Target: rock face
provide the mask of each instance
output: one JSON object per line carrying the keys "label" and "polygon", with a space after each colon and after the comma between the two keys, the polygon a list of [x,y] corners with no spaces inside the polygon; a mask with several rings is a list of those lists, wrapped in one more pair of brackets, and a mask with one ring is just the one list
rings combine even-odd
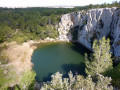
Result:
{"label": "rock face", "polygon": [[78,39],[74,40],[80,43],[86,47],[91,50],[92,44],[95,39],[100,39],[104,36],[109,37],[111,40],[112,44],[112,48],[111,48],[113,51],[115,56],[119,57],[120,55],[120,9],[114,8],[102,8],[100,9],[93,9],[79,12],[68,14],[63,15],[61,18],[61,22],[59,23],[59,27],[58,29],[60,36],[59,35],[60,40],[68,41],[69,40],[73,40],[74,34],[72,34],[72,30],[77,31],[76,36],[77,34],[77,38]]}
{"label": "rock face", "polygon": [[69,30],[72,28],[73,24],[73,22],[71,20],[71,15],[70,14],[66,14],[61,17],[61,22],[59,24],[59,29],[58,27],[59,35],[59,39],[64,41],[68,41],[71,40],[71,36],[68,35]]}
{"label": "rock face", "polygon": [[112,44],[114,54],[115,56],[120,57],[120,10],[116,10],[116,11],[113,16],[113,19],[111,25],[111,30],[109,31],[111,31],[110,35],[112,36],[113,40],[113,46]]}

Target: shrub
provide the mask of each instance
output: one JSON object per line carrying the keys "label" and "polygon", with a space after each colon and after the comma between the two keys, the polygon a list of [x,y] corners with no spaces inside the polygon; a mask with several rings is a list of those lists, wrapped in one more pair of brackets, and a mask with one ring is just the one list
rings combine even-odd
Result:
{"label": "shrub", "polygon": [[30,88],[33,88],[33,86],[31,86],[32,85],[35,83],[35,77],[36,75],[34,71],[32,71],[28,70],[24,72],[22,77],[20,81],[20,85],[19,83],[21,89],[24,90],[29,89],[30,86],[32,87]]}
{"label": "shrub", "polygon": [[104,75],[107,76],[108,76],[112,78],[112,82],[111,82],[113,86],[118,87],[120,88],[120,64],[118,65],[111,70],[105,72]]}
{"label": "shrub", "polygon": [[42,86],[41,90],[113,90],[113,88],[110,84],[111,78],[105,77],[102,75],[98,74],[97,77],[97,81],[96,83],[92,81],[92,79],[90,75],[88,77],[84,78],[83,76],[79,75],[73,76],[72,72],[69,72],[69,78],[62,78],[63,75],[58,72],[51,76],[52,78],[52,80],[50,82],[44,83],[43,88]]}

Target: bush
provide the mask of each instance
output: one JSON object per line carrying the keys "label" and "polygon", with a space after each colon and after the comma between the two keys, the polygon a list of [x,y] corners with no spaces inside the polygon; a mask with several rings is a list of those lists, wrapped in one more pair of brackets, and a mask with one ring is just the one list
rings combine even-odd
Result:
{"label": "bush", "polygon": [[14,32],[10,27],[6,25],[7,26],[0,26],[0,43],[1,43],[8,40],[13,36],[13,32]]}
{"label": "bush", "polygon": [[8,41],[15,41],[20,44],[29,40],[34,40],[37,39],[35,40],[39,39],[39,37],[33,33],[29,33],[21,31],[18,31],[17,34],[16,34]]}
{"label": "bush", "polygon": [[62,78],[63,75],[58,72],[51,76],[52,78],[52,80],[50,82],[44,83],[43,88],[42,86],[41,90],[113,90],[113,88],[110,84],[111,78],[105,77],[102,75],[98,74],[97,78],[97,82],[93,82],[91,76],[89,75],[88,77],[84,78],[83,76],[79,75],[73,76],[72,72],[69,72],[69,78]]}
{"label": "bush", "polygon": [[21,89],[24,90],[31,88],[33,88],[33,86],[35,82],[35,77],[36,75],[34,71],[33,71],[28,70],[24,72],[22,77],[20,81],[20,85],[19,83]]}
{"label": "bush", "polygon": [[4,72],[2,68],[0,66],[0,88],[3,88],[5,85],[7,81],[6,80]]}
{"label": "bush", "polygon": [[110,71],[106,71],[104,74],[106,76],[108,76],[112,78],[112,82],[111,82],[113,86],[118,87],[120,88],[120,64],[118,65],[111,70]]}

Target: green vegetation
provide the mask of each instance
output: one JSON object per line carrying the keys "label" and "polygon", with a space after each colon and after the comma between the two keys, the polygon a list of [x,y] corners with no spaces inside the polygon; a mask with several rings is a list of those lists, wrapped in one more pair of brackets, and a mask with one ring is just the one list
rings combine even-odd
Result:
{"label": "green vegetation", "polygon": [[113,86],[118,87],[120,88],[120,64],[118,65],[111,70],[110,71],[106,71],[104,74],[106,76],[108,76],[112,78],[112,82],[111,82]]}
{"label": "green vegetation", "polygon": [[[113,90],[113,86],[118,87],[119,87],[120,82],[120,65],[117,66],[113,68],[112,65],[111,54],[109,50],[110,49],[110,45],[109,44],[110,40],[108,39],[106,40],[104,36],[102,39],[98,41],[96,40],[94,41],[93,46],[93,51],[94,51],[92,55],[90,55],[90,61],[88,57],[86,57],[86,69],[87,77],[83,77],[83,76],[76,74],[78,75],[72,75],[74,74],[70,71],[68,74],[69,77],[67,78],[63,78],[63,75],[58,72],[54,74],[50,77],[53,79],[49,82],[46,82],[42,85],[41,89],[46,90],[70,90],[68,89],[76,90],[80,89],[91,90]],[[35,77],[36,75],[34,71],[27,70],[29,71],[24,72],[22,77],[21,78],[20,83],[14,87],[15,89],[16,90],[24,90],[28,89],[29,90],[33,90],[35,82]],[[9,78],[6,79],[6,75],[4,75],[4,73],[2,69],[0,69],[1,76],[0,79],[1,80],[0,85],[4,89],[8,87],[6,83],[10,82],[9,81]],[[112,82],[112,86],[111,84],[110,82]]]}
{"label": "green vegetation", "polygon": [[109,7],[107,8],[118,7],[119,9],[120,5],[120,0],[119,2],[115,1],[113,2],[112,3],[112,4],[107,3],[109,4],[106,3],[102,4],[98,4],[94,5],[92,4],[85,6],[77,7],[75,8],[76,12],[78,10],[85,10],[97,8],[104,8]]}
{"label": "green vegetation", "polygon": [[58,72],[51,76],[52,78],[51,82],[45,83],[44,82],[44,87],[43,85],[42,90],[113,90],[113,88],[110,84],[111,78],[105,77],[102,75],[98,74],[97,78],[97,82],[96,83],[92,81],[92,79],[90,75],[86,78],[82,77],[84,76],[79,75],[73,76],[72,72],[69,72],[69,78],[62,78],[62,74],[61,74]]}
{"label": "green vegetation", "polygon": [[116,65],[118,66],[113,67],[112,64],[111,54],[110,49],[110,44],[109,46],[110,41],[108,38],[106,41],[104,36],[102,39],[98,41],[96,40],[94,41],[93,46],[93,51],[94,51],[90,56],[88,59],[87,54],[86,55],[86,70],[85,70],[87,74],[88,75],[92,75],[95,79],[95,75],[98,74],[102,74],[107,77],[111,77],[112,79],[112,81],[111,82],[114,87],[119,87],[120,89],[120,64]]}
{"label": "green vegetation", "polygon": [[11,42],[9,41],[15,41],[19,43],[20,44],[29,40],[38,40],[40,38],[38,36],[33,33],[29,33],[21,31],[18,31],[17,34],[16,34],[11,38],[7,41]]}
{"label": "green vegetation", "polygon": [[[119,66],[113,68],[112,64],[111,53],[109,50],[110,50],[110,44],[109,46],[110,40],[108,39],[106,40],[104,36],[102,39],[98,41],[96,40],[94,41],[93,46],[93,51],[94,51],[90,56],[90,58],[89,59],[86,55],[86,72],[88,76],[86,78],[82,77],[84,76],[78,75],[73,76],[72,72],[69,73],[69,78],[62,78],[62,74],[61,74],[58,72],[50,77],[52,77],[52,78],[51,82],[44,83],[44,87],[43,85],[42,89],[51,89],[56,90],[54,89],[63,90],[70,90],[68,89],[76,90],[80,89],[91,90],[113,90],[113,88],[110,83],[112,80],[112,85],[118,87],[119,87],[120,83],[120,65],[117,65]],[[91,78],[91,74],[92,76],[94,78]],[[113,79],[109,78],[107,77],[113,77],[111,78]],[[104,77],[105,75],[106,77]],[[104,75],[101,75],[102,74]]]}
{"label": "green vegetation", "polygon": [[30,8],[24,9],[7,9],[1,8],[0,11],[1,11],[0,16],[1,17],[0,20],[0,43],[4,42],[5,41],[16,41],[20,43],[27,41],[27,40],[44,39],[47,37],[56,38],[58,36],[58,32],[55,27],[55,26],[60,20],[60,15],[50,14],[50,16],[45,15],[41,15],[41,12],[39,12],[39,9],[42,10],[41,8],[32,8],[28,9]]}
{"label": "green vegetation", "polygon": [[106,40],[104,36],[102,39],[98,41],[96,40],[94,41],[92,49],[93,49],[93,53],[90,57],[90,61],[88,58],[86,53],[85,57],[86,55],[86,70],[85,70],[88,75],[92,75],[93,76],[97,74],[100,74],[108,70],[111,70],[112,69],[112,65],[111,52],[109,51],[110,49],[110,44],[109,46],[110,40],[108,39]]}
{"label": "green vegetation", "polygon": [[0,68],[0,88],[5,88],[5,84],[7,83],[7,80],[5,76],[4,72],[2,68]]}
{"label": "green vegetation", "polygon": [[11,39],[13,35],[12,35],[14,31],[8,26],[7,25],[3,26],[5,25],[0,25],[0,43],[1,43],[9,39],[10,37]]}
{"label": "green vegetation", "polygon": [[29,70],[25,72],[24,73],[20,81],[20,85],[19,83],[21,89],[24,90],[31,88],[33,88],[33,86],[35,82],[35,77],[36,75],[34,71],[31,71]]}
{"label": "green vegetation", "polygon": [[7,47],[5,44],[4,46],[0,46],[0,63],[3,64],[7,64],[8,62],[8,58],[4,52],[4,51]]}
{"label": "green vegetation", "polygon": [[[57,25],[60,20],[61,15],[64,14],[68,13],[75,12],[82,10],[86,10],[94,8],[98,8],[113,7],[120,7],[120,2],[119,2],[116,1],[111,4],[106,4],[106,3],[99,5],[93,5],[91,4],[86,6],[71,8],[38,8],[40,7],[32,8],[14,8],[16,9],[8,8],[0,8],[0,43],[1,43],[5,41],[11,41],[15,40],[16,41],[19,43],[25,42],[25,41],[33,39],[45,39],[47,37],[55,38],[58,37],[58,32],[55,27]],[[99,23],[101,28],[105,27],[104,26],[101,20],[100,21]],[[85,20],[84,23],[85,26],[87,24]],[[81,30],[83,27],[84,26],[81,26]],[[22,34],[19,34],[20,33]]]}
{"label": "green vegetation", "polygon": [[[106,4],[106,3],[99,5],[93,5],[91,4],[86,6],[71,8],[18,8],[12,9],[4,8],[0,8],[0,43],[2,43],[6,41],[10,42],[11,41],[17,41],[18,43],[22,43],[31,40],[45,39],[47,37],[54,38],[58,37],[58,31],[56,30],[56,26],[60,20],[62,14],[63,14],[80,11],[80,10],[86,10],[95,8],[116,7],[120,8],[120,1],[118,2],[116,1],[111,4]],[[52,80],[49,82],[45,83],[42,87],[44,89],[60,89],[67,90],[72,89],[76,90],[79,89],[92,90],[96,89],[109,90],[113,89],[113,88],[110,83],[110,80],[112,83],[112,85],[120,88],[120,65],[119,65],[115,67],[112,66],[112,62],[109,43],[110,43],[109,39],[105,40],[105,36],[104,38],[98,41],[96,39],[93,45],[93,54],[91,54],[89,59],[86,54],[86,74],[88,75],[85,79],[82,75],[77,75],[73,76],[72,72],[69,73],[69,78],[62,78],[62,73],[61,75],[58,71],[56,74],[52,75]],[[6,47],[5,45],[4,47],[0,47],[0,65],[1,63],[0,67],[0,89],[3,90],[8,90],[9,83],[10,84],[12,84],[14,79],[12,78],[16,78],[15,73],[9,70],[13,70],[9,67],[5,68],[4,69],[3,71],[2,65],[7,63],[7,59],[6,55],[2,52]],[[35,76],[36,76],[35,72],[31,71],[26,71],[23,75],[18,86],[17,84],[15,87],[16,90],[20,90],[20,89],[24,90],[28,89],[29,90],[33,90],[34,85],[35,81]],[[87,23],[87,21],[84,21],[84,25],[82,25],[81,27],[75,27],[71,30],[71,34],[73,34],[73,40],[77,40],[78,38],[78,33],[77,28],[83,29],[83,28]],[[100,28],[104,27],[103,21],[101,19],[99,22]],[[92,41],[97,37],[94,34],[90,41]],[[120,44],[119,40],[116,44],[118,45]],[[83,12],[85,15],[85,11]],[[95,77],[95,80],[91,80],[94,79]]]}
{"label": "green vegetation", "polygon": [[[15,72],[10,69],[13,67],[10,66],[6,68],[5,66],[5,68],[1,68],[1,64],[0,67],[0,90],[7,90],[8,86],[12,83],[13,83],[16,77],[15,75],[14,77],[15,73]],[[5,71],[4,72],[4,70],[5,70]]]}
{"label": "green vegetation", "polygon": [[[11,87],[7,86],[5,90],[34,90],[35,78],[36,75],[34,71],[28,70],[23,73],[21,78],[19,84],[14,85],[16,86]],[[4,89],[3,88],[3,90],[4,90]]]}

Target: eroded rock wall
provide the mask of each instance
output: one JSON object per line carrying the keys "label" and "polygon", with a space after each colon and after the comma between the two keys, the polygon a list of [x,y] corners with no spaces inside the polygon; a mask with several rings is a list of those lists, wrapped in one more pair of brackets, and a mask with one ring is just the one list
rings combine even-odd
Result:
{"label": "eroded rock wall", "polygon": [[110,27],[111,31],[110,29],[111,33],[109,34],[111,35],[113,39],[112,43],[113,42],[112,46],[113,50],[115,56],[120,57],[120,10],[116,10],[116,11],[113,16],[113,19],[111,25],[111,29]]}
{"label": "eroded rock wall", "polygon": [[112,49],[116,57],[120,56],[120,9],[114,8],[102,8],[100,9],[93,9],[79,12],[68,14],[63,15],[61,18],[61,22],[59,23],[59,27],[58,29],[60,36],[59,35],[60,40],[64,40],[64,41],[68,40],[72,40],[73,37],[71,33],[70,33],[72,28],[77,29],[78,33],[77,34],[77,39],[76,41],[80,43],[89,49],[93,49],[91,47],[94,40],[97,39],[99,40],[100,39],[104,36],[109,37],[111,37],[112,45]]}

